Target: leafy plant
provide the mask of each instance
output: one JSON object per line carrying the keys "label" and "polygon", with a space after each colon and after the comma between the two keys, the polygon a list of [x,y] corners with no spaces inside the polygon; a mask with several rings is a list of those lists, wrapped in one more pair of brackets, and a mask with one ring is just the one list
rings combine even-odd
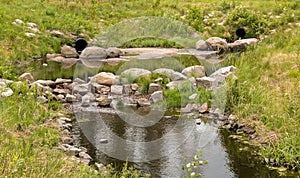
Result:
{"label": "leafy plant", "polygon": [[191,162],[188,162],[186,158],[184,158],[185,165],[182,166],[182,169],[186,171],[186,176],[184,176],[185,178],[200,177],[201,177],[201,173],[196,171],[198,168],[206,164],[208,164],[208,161],[205,161],[201,160],[203,150],[202,152],[200,149],[200,153],[196,154]]}

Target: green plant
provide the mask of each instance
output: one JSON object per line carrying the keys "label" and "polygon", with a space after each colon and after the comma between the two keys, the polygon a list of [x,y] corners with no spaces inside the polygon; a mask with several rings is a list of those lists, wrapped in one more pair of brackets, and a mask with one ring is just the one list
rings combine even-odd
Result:
{"label": "green plant", "polygon": [[206,164],[208,164],[208,161],[205,161],[201,160],[203,150],[202,152],[200,149],[200,152],[194,156],[193,160],[190,162],[189,163],[185,157],[184,159],[185,165],[182,166],[182,168],[185,172],[186,170],[186,175],[183,177],[188,178],[197,177],[201,177],[201,173],[200,172],[196,172],[198,168]]}
{"label": "green plant", "polygon": [[269,31],[268,24],[268,23],[259,12],[245,8],[245,7],[240,6],[233,9],[235,10],[230,11],[225,23],[227,25],[230,27],[230,34],[234,34],[236,29],[243,27],[246,29],[246,34],[245,38],[251,38],[255,37],[256,38],[263,34],[267,33]]}

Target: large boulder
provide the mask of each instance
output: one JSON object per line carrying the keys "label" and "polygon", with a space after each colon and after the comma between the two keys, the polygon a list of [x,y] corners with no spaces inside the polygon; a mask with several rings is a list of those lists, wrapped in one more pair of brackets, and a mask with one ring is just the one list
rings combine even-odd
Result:
{"label": "large boulder", "polygon": [[75,48],[74,48],[70,46],[64,45],[61,49],[61,53],[63,57],[70,58],[77,58],[79,56]]}
{"label": "large boulder", "polygon": [[245,39],[237,40],[232,43],[229,43],[228,46],[229,48],[232,52],[245,51],[249,45],[253,45],[257,44],[259,40],[255,38],[248,38],[250,39]]}
{"label": "large boulder", "polygon": [[82,52],[80,55],[80,59],[84,65],[85,65],[92,68],[97,68],[103,66],[106,62],[107,54],[105,49],[100,47],[94,46],[90,46],[92,47],[86,47]]}
{"label": "large boulder", "polygon": [[204,66],[196,65],[195,66],[191,66],[184,69],[183,69],[181,73],[187,76],[193,76],[197,78],[200,77],[204,77],[206,74]]}
{"label": "large boulder", "polygon": [[164,68],[161,68],[157,69],[153,71],[151,71],[155,74],[159,74],[167,76],[171,81],[183,80],[186,79],[186,76],[182,74],[179,72],[175,71],[171,69]]}
{"label": "large boulder", "polygon": [[208,42],[213,49],[213,50],[221,52],[225,52],[228,51],[228,45],[225,39],[224,39],[217,37],[212,37],[206,40],[206,42]]}
{"label": "large boulder", "polygon": [[121,76],[125,77],[129,77],[133,79],[137,79],[136,78],[149,76],[152,73],[148,70],[139,68],[132,68],[128,69],[122,72],[121,75]]}
{"label": "large boulder", "polygon": [[102,72],[92,77],[91,82],[94,83],[94,82],[98,84],[106,85],[110,86],[117,83],[117,75],[116,77],[113,73],[107,72]]}

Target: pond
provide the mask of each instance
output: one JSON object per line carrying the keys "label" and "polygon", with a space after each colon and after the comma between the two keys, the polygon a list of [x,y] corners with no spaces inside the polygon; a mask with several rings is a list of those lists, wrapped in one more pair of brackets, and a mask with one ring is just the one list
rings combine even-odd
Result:
{"label": "pond", "polygon": [[[259,177],[264,178],[268,177],[272,178],[281,177],[294,177],[281,175],[277,172],[269,169],[255,158],[255,149],[251,148],[247,144],[235,141],[227,130],[223,129],[218,129],[217,125],[211,120],[203,120],[200,124],[196,124],[194,119],[185,119],[184,124],[185,129],[174,129],[177,126],[179,117],[177,112],[171,111],[166,111],[165,116],[156,124],[150,127],[144,128],[131,126],[127,124],[116,113],[102,113],[101,110],[94,112],[94,111],[77,114],[77,118],[84,122],[79,122],[77,128],[80,128],[81,138],[80,143],[90,149],[90,153],[96,160],[107,164],[112,163],[117,166],[121,167],[126,161],[113,158],[114,156],[120,156],[125,155],[136,158],[136,162],[128,162],[134,167],[141,170],[145,173],[150,173],[152,177],[183,177],[187,173],[182,170],[182,166],[193,160],[194,155],[199,154],[199,149],[203,150],[202,160],[207,160],[209,164],[203,165],[199,170],[204,178],[215,178],[219,177],[226,178],[238,177],[247,178]],[[172,129],[175,131],[170,135],[161,144],[154,146],[159,148],[148,147],[142,143],[162,138],[168,134]],[[114,141],[114,136],[111,131],[119,137],[131,141],[125,142]],[[148,158],[148,155],[159,158],[139,163],[140,158]],[[109,141],[106,144],[100,140],[105,138]],[[154,150],[161,150],[161,152],[150,153]],[[158,155],[167,152],[167,155]],[[113,156],[107,156],[109,153]],[[188,160],[185,163],[184,159]]]}
{"label": "pond", "polygon": [[[223,129],[219,129],[219,124],[212,119],[209,120],[202,118],[201,122],[195,123],[195,119],[181,117],[180,111],[164,110],[162,114],[152,117],[156,122],[146,127],[130,125],[117,113],[108,108],[100,108],[94,107],[87,111],[76,113],[77,124],[77,128],[80,144],[89,148],[89,153],[93,156],[95,160],[106,164],[111,163],[120,168],[127,159],[131,165],[145,173],[149,173],[154,177],[183,177],[187,173],[181,168],[193,159],[194,155],[199,154],[199,150],[203,150],[202,160],[207,160],[208,164],[196,169],[206,178],[213,178],[220,177],[225,178],[240,177],[245,178],[260,177],[264,178],[268,177],[272,178],[281,177],[295,177],[285,175],[269,169],[256,158],[255,149],[244,143],[238,142],[229,136],[232,134]],[[130,62],[123,62],[115,65],[105,64],[98,68],[91,68],[86,66],[80,61],[73,63],[61,63],[53,61],[34,61],[27,66],[20,68],[20,73],[27,71],[31,72],[36,80],[41,79],[45,79],[54,80],[58,78],[72,79],[78,77],[86,80],[90,77],[102,71],[111,72],[118,74],[127,69],[134,67],[138,67],[153,70],[161,67],[173,69],[179,71],[188,66],[197,65],[204,65],[208,75],[220,67],[219,63],[215,64],[205,59],[200,59],[190,55],[183,54],[175,56],[170,56],[152,59],[130,59]],[[137,111],[136,112],[143,116],[144,111]]]}

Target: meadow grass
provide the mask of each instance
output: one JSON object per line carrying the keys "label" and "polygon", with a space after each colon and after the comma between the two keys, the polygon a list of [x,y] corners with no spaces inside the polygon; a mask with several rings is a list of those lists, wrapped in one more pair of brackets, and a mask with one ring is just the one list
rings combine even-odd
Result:
{"label": "meadow grass", "polygon": [[[299,87],[300,66],[299,57],[299,26],[292,24],[300,21],[300,0],[290,1],[258,1],[254,0],[244,1],[201,1],[191,0],[187,1],[179,0],[174,1],[168,0],[112,1],[76,0],[72,1],[64,0],[0,0],[1,7],[0,12],[0,78],[16,79],[19,73],[17,66],[26,63],[34,58],[45,58],[46,53],[58,53],[64,44],[72,44],[75,36],[82,36],[88,40],[93,38],[112,25],[127,19],[143,16],[156,16],[167,17],[181,21],[196,29],[205,38],[213,36],[223,37],[230,41],[237,38],[234,34],[235,28],[239,25],[235,19],[239,17],[238,22],[243,24],[252,35],[248,37],[259,37],[264,35],[270,35],[257,46],[243,53],[231,55],[227,58],[228,64],[235,65],[240,69],[237,73],[238,80],[231,83],[228,94],[228,111],[238,115],[239,122],[255,126],[259,142],[265,142],[267,146],[261,149],[261,156],[275,160],[275,164],[282,164],[292,168],[299,169],[299,150],[300,146],[299,129],[300,94]],[[60,151],[53,149],[59,143],[59,134],[57,128],[46,121],[55,117],[55,113],[64,111],[59,103],[51,103],[45,106],[36,102],[37,93],[24,86],[22,90],[16,89],[14,95],[0,100],[0,132],[1,136],[0,149],[0,174],[9,177],[93,177],[97,176],[108,177],[120,177],[122,173],[111,172],[105,175],[96,172],[89,167],[78,164]],[[150,46],[178,46],[173,43],[168,43],[164,40],[157,40],[149,39],[143,42],[138,40],[123,44],[127,46],[140,44]],[[33,37],[26,36],[24,32],[33,32],[28,27],[27,22],[35,22],[40,32]],[[59,30],[65,34],[61,36],[50,35],[50,30]],[[123,175],[137,177],[137,173],[127,172],[127,168]],[[236,8],[252,17],[250,22]],[[12,24],[16,19],[21,19],[26,24]],[[177,91],[168,91],[164,94],[176,95]],[[275,28],[276,33],[272,35],[268,34]],[[177,100],[173,103],[169,105],[178,105]],[[206,91],[197,91],[201,94]]]}

